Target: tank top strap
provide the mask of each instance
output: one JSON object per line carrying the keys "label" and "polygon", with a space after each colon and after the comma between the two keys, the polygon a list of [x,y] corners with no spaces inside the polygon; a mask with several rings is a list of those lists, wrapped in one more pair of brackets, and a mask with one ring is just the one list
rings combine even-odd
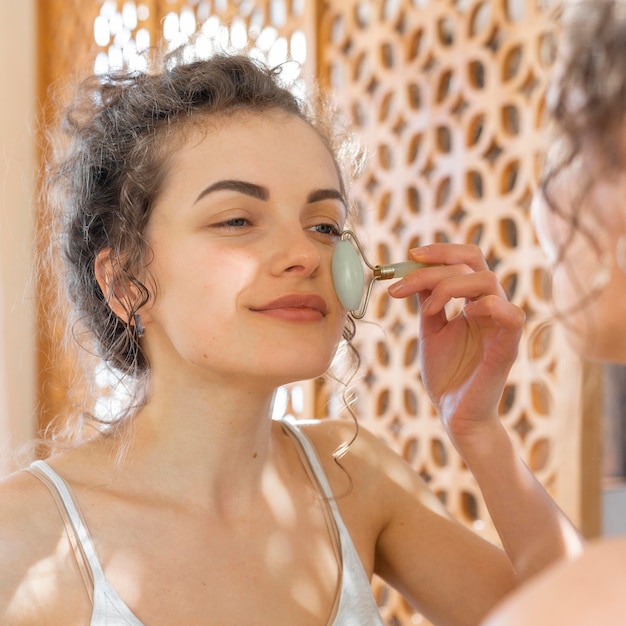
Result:
{"label": "tank top strap", "polygon": [[283,426],[299,444],[307,464],[324,499],[324,503],[332,517],[334,530],[338,534],[337,538],[340,555],[342,570],[350,547],[352,543],[349,533],[339,510],[336,499],[314,445],[300,428],[300,424],[306,424],[308,420],[297,420],[289,416],[279,419]]}
{"label": "tank top strap", "polygon": [[371,584],[349,532],[340,513],[339,508],[323,467],[313,444],[300,428],[301,424],[309,423],[313,420],[299,420],[289,417],[284,417],[279,420],[283,426],[295,439],[299,443],[319,487],[332,514],[339,537],[341,557],[341,586],[334,610],[334,617],[331,622],[332,626],[385,626],[371,589]]}
{"label": "tank top strap", "polygon": [[67,484],[52,468],[49,464],[41,460],[36,460],[26,470],[43,482],[51,493],[63,520],[68,538],[70,542],[84,582],[92,602],[94,590],[96,583],[105,581],[105,577],[94,546],[86,525],[75,501]]}
{"label": "tank top strap", "polygon": [[309,439],[300,429],[299,425],[307,422],[307,420],[296,420],[288,416],[280,419],[279,421],[298,442],[305,454],[308,463],[312,470],[325,498],[327,498],[331,505],[335,505],[334,499],[335,497],[329,483],[316,451],[312,443]]}

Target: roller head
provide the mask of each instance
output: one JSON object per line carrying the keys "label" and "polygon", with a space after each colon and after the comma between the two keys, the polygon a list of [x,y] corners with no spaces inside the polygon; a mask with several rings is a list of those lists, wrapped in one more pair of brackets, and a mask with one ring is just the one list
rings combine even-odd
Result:
{"label": "roller head", "polygon": [[338,242],[334,250],[332,261],[332,274],[335,290],[340,301],[346,310],[350,311],[354,311],[359,309],[364,293],[365,278],[362,263],[353,245],[346,238]]}

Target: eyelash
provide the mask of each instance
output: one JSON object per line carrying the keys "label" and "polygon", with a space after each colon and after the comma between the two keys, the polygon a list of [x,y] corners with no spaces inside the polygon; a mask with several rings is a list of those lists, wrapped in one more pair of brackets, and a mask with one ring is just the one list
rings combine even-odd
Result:
{"label": "eyelash", "polygon": [[[339,238],[341,236],[342,232],[336,224],[330,223],[319,223],[309,229],[310,230],[315,230],[320,234],[326,236]],[[216,224],[215,223],[214,228],[238,229],[251,225],[250,221],[246,218],[242,217],[235,217]],[[316,230],[321,228],[329,229],[327,232],[323,232]]]}
{"label": "eyelash", "polygon": [[[250,221],[246,218],[242,217],[236,217],[224,221],[214,225],[218,228],[225,228],[229,228],[234,229],[239,228],[250,225]],[[237,222],[239,224],[234,224]]]}
{"label": "eyelash", "polygon": [[330,232],[324,232],[316,231],[323,235],[339,238],[341,236],[342,232],[336,224],[330,223],[322,223],[314,226],[313,228],[316,229],[323,227],[328,228]]}

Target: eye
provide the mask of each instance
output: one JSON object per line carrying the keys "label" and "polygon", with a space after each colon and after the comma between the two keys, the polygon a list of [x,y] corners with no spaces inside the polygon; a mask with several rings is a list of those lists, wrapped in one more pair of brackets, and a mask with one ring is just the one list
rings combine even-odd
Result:
{"label": "eye", "polygon": [[214,228],[233,229],[231,230],[239,229],[247,227],[251,225],[250,221],[244,217],[235,217],[212,225],[211,227]]}
{"label": "eye", "polygon": [[309,229],[318,233],[334,238],[339,238],[341,235],[341,231],[337,225],[332,223],[324,223],[320,224],[317,224]]}

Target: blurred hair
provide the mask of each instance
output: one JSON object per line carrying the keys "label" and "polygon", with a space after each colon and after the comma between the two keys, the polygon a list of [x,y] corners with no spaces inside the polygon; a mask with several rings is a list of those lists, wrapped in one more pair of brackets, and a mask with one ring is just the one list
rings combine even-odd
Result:
{"label": "blurred hair", "polygon": [[[582,213],[597,182],[619,176],[624,166],[624,116],[626,109],[626,0],[564,0],[560,14],[558,57],[546,94],[546,102],[550,125],[550,142],[540,183],[543,196],[549,208],[569,226],[568,234],[563,237],[556,255],[555,264],[562,263],[569,245],[577,237],[583,237],[594,252],[601,266],[606,266],[606,254]],[[575,310],[585,308],[596,291],[604,287],[599,279],[598,284],[590,286],[581,285],[581,299]],[[568,169],[566,199],[559,190],[558,176]],[[561,312],[557,315],[563,320],[569,312]]]}

